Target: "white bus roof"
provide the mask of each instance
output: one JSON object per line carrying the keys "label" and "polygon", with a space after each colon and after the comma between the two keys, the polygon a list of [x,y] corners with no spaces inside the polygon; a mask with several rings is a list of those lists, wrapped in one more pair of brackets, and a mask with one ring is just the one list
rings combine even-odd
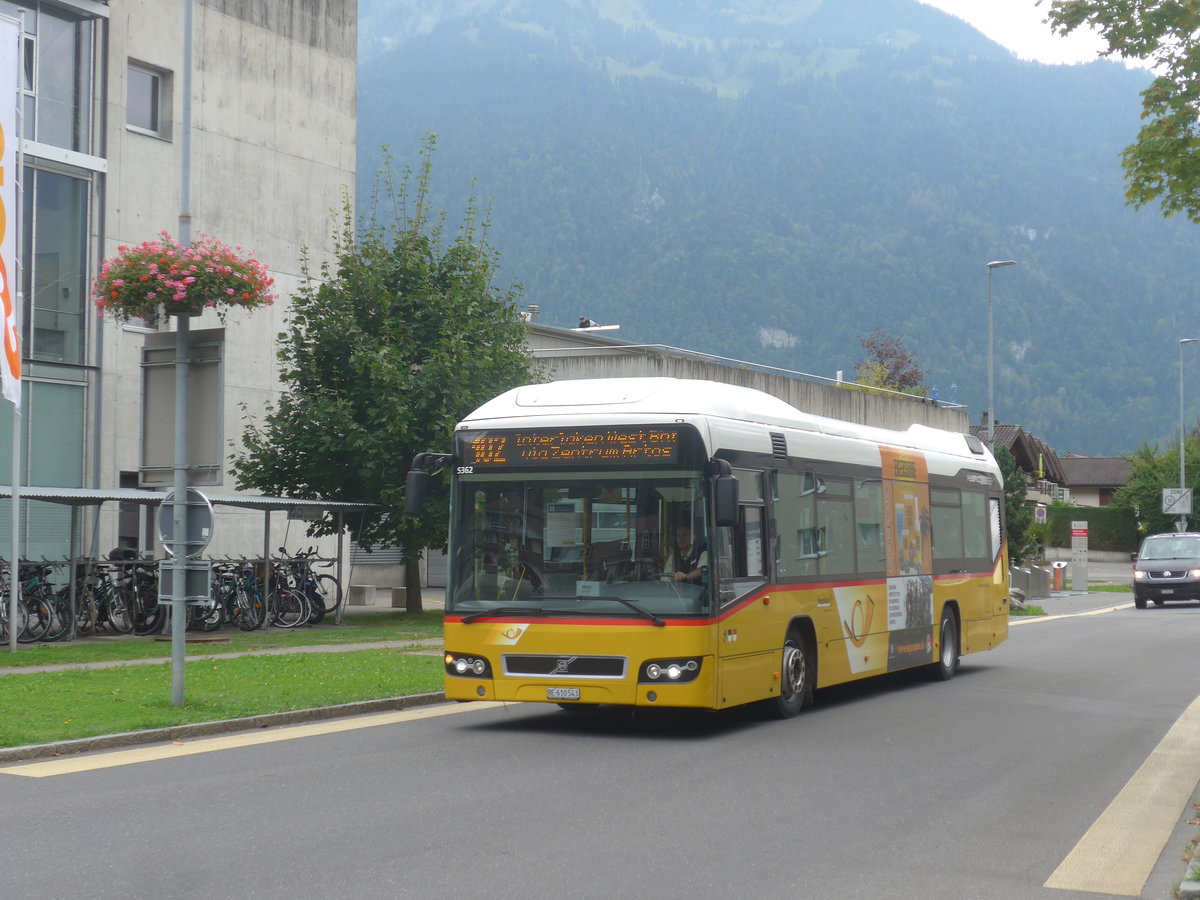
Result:
{"label": "white bus roof", "polygon": [[971,458],[992,468],[987,454],[972,453],[967,435],[916,424],[903,431],[873,427],[801,412],[781,399],[752,388],[709,381],[661,377],[566,380],[517,387],[485,403],[462,421],[459,428],[512,428],[518,419],[523,427],[547,427],[584,422],[600,425],[628,422],[673,421],[700,418],[756,423],[771,427],[791,429]]}

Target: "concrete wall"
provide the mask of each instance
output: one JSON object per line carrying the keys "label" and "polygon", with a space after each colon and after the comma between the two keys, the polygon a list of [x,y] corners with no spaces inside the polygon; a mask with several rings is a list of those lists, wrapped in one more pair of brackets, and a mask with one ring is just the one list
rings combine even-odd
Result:
{"label": "concrete wall", "polygon": [[[355,171],[357,3],[328,0],[196,0],[194,11],[191,159],[192,237],[208,234],[251,252],[270,267],[279,299],[271,308],[228,315],[223,426],[226,442],[240,443],[245,412],[258,417],[279,391],[274,341],[285,326],[288,302],[301,282],[301,255],[307,250],[313,272],[333,256],[333,236],[344,198],[352,201]],[[179,235],[184,23],[181,4],[150,0],[125,0],[112,6],[108,43],[106,130],[108,167],[103,219],[94,238],[104,257],[113,255],[119,246],[155,238],[160,230]],[[100,415],[92,424],[102,436],[97,471],[100,488],[116,487],[120,471],[136,471],[139,462],[140,352],[145,334],[104,319],[98,355]],[[131,61],[163,70],[169,80],[169,129],[161,139],[125,128],[126,68]],[[212,554],[236,554],[261,547],[261,513],[223,511],[215,524]],[[116,509],[104,509],[102,545],[115,535]],[[191,321],[193,329],[221,327],[215,312]],[[231,493],[235,487],[227,476],[218,493]],[[299,522],[290,531],[304,533]]]}
{"label": "concrete wall", "polygon": [[529,328],[528,344],[535,358],[548,367],[554,380],[643,376],[663,376],[717,381],[754,388],[782,399],[803,412],[874,426],[902,430],[915,423],[956,432],[968,432],[969,418],[965,409],[942,406],[904,395],[868,393],[809,378],[802,378],[722,361],[676,349],[640,347],[586,332],[580,333],[534,325]]}

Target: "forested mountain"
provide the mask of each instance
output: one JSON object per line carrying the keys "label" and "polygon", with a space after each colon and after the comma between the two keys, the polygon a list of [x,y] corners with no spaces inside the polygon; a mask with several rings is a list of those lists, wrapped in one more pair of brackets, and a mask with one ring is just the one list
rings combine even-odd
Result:
{"label": "forested mountain", "polygon": [[[955,394],[976,420],[986,405],[987,261],[1016,259],[994,275],[997,419],[1021,424],[1062,452],[1097,454],[1129,451],[1144,440],[1168,440],[1178,416],[1178,337],[1200,335],[1194,269],[1200,247],[1200,227],[1126,207],[1118,154],[1135,137],[1146,74],[1108,62],[1059,67],[1020,61],[964,23],[912,0],[412,0],[360,0],[359,210],[366,213],[385,144],[402,166],[414,162],[424,133],[437,133],[433,194],[455,227],[472,191],[491,208],[491,242],[501,253],[503,276],[523,283],[525,303],[539,304],[543,323],[571,327],[581,315],[620,327],[623,339],[681,346],[827,376],[852,371],[865,354],[857,341],[877,327],[904,340],[944,400]],[[1200,411],[1200,358],[1190,363],[1189,421]]]}

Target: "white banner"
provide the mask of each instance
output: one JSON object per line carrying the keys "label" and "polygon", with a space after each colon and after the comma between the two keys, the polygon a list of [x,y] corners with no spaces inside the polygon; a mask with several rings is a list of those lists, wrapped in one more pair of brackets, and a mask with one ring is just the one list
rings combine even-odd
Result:
{"label": "white banner", "polygon": [[19,408],[21,404],[21,360],[16,287],[13,282],[18,272],[16,229],[17,193],[18,106],[20,95],[20,26],[16,21],[0,18],[0,310],[3,316],[3,352],[0,356],[0,377],[4,397]]}

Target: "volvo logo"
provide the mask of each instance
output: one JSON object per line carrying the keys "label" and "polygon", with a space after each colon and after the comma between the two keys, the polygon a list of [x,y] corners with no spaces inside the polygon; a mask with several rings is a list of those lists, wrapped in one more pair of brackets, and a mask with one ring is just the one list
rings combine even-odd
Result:
{"label": "volvo logo", "polygon": [[569,670],[570,664],[575,661],[578,657],[572,657],[568,658],[559,658],[554,668],[550,671],[550,675],[568,674]]}

